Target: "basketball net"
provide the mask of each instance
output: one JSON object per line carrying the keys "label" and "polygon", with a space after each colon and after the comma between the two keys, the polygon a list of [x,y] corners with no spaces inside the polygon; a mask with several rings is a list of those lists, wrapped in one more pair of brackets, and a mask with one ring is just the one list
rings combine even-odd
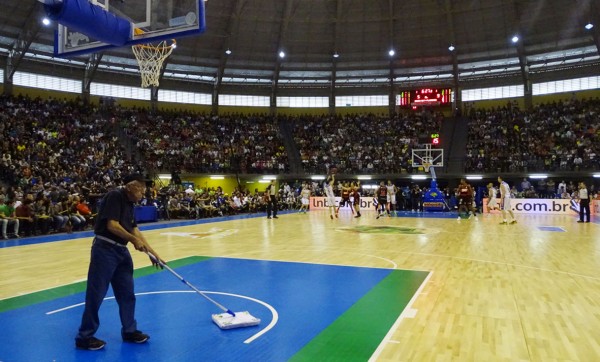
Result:
{"label": "basketball net", "polygon": [[424,171],[427,173],[429,173],[430,168],[431,164],[430,162],[423,162]]}
{"label": "basketball net", "polygon": [[159,80],[162,66],[165,60],[172,52],[176,45],[176,41],[173,39],[170,44],[165,40],[156,45],[148,44],[143,44],[133,45],[132,49],[139,65],[142,82],[141,87],[146,88],[153,86],[159,87]]}

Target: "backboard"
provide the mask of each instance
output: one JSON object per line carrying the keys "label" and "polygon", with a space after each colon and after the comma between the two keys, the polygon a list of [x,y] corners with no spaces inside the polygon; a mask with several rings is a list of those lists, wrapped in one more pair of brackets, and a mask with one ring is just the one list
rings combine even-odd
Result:
{"label": "backboard", "polygon": [[443,149],[435,149],[431,147],[431,145],[427,144],[424,149],[412,149],[412,167],[416,168],[421,167],[426,168],[427,170],[431,167],[441,167],[444,165],[443,158]]}
{"label": "backboard", "polygon": [[[93,14],[101,13],[105,11],[122,21],[131,24],[131,29],[127,29],[126,43],[116,41],[111,44],[109,35],[101,41],[94,38],[92,34],[105,31],[97,29],[106,28],[102,18],[98,18],[98,24],[95,20],[88,23],[79,24],[75,27],[62,24],[60,19],[55,20],[59,23],[55,38],[55,56],[66,57],[95,52],[106,49],[122,46],[129,46],[144,43],[152,43],[167,39],[174,39],[203,33],[206,26],[204,12],[204,0],[69,0],[73,2],[79,2],[88,5],[87,1],[92,4]],[[79,8],[85,8],[80,3]]]}

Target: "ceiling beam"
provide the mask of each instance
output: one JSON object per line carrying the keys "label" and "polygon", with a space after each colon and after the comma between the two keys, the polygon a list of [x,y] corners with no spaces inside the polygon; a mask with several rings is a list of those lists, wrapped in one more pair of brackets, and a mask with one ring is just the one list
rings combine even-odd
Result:
{"label": "ceiling beam", "polygon": [[332,54],[330,55],[333,57],[331,71],[331,78],[329,104],[329,110],[330,114],[335,114],[336,81],[337,79],[337,65],[339,53],[339,44],[341,21],[343,17],[343,8],[342,4],[343,0],[336,0],[336,15],[334,19],[334,29],[333,34],[334,34]]}
{"label": "ceiling beam", "polygon": [[219,64],[217,71],[213,88],[212,101],[213,113],[218,113],[218,96],[220,93],[223,77],[229,55],[226,51],[231,50],[231,39],[233,34],[239,34],[239,25],[241,16],[243,9],[247,2],[246,0],[238,0],[233,3],[227,23],[227,31],[222,44],[219,59]]}
{"label": "ceiling beam", "polygon": [[458,51],[456,47],[456,37],[453,15],[452,3],[451,0],[445,0],[444,5],[446,14],[447,26],[447,32],[450,38],[448,46],[453,45],[455,48],[451,51],[452,61],[453,89],[454,97],[454,110],[458,110],[462,108],[462,104],[461,91],[459,85],[459,78],[458,57],[457,55]]}
{"label": "ceiling beam", "polygon": [[516,44],[517,56],[518,56],[524,90],[524,97],[525,109],[530,109],[532,106],[532,86],[529,73],[529,67],[526,50],[525,51],[524,40],[525,34],[523,34],[520,24],[521,13],[518,0],[513,0],[512,5],[514,12],[514,29],[520,38]]}
{"label": "ceiling beam", "polygon": [[281,64],[283,60],[279,55],[279,52],[283,50],[282,48],[285,42],[285,41],[290,20],[294,11],[294,0],[286,0],[283,13],[279,31],[276,51],[275,58],[275,67],[273,73],[272,83],[271,88],[271,98],[270,103],[271,109],[271,113],[274,114],[277,105],[276,101],[280,70],[281,70]]}
{"label": "ceiling beam", "polygon": [[4,74],[4,81],[5,85],[8,84],[8,88],[4,90],[11,92],[12,79],[22,60],[25,54],[28,50],[32,42],[36,37],[41,27],[40,16],[41,14],[40,7],[37,2],[30,4],[30,10],[26,18],[23,23],[24,25],[23,30],[18,37],[13,43],[9,49],[6,64],[6,68]]}

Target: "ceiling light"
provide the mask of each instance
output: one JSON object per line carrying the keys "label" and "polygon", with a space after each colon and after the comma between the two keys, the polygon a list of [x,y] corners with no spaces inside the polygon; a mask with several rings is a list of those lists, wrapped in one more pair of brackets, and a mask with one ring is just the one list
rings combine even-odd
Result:
{"label": "ceiling light", "polygon": [[356,177],[358,178],[356,179],[361,180],[370,180],[373,178],[369,175],[360,175]]}
{"label": "ceiling light", "polygon": [[597,173],[593,174],[593,177],[596,178],[600,178],[600,173]]}
{"label": "ceiling light", "polygon": [[595,26],[590,22],[585,25],[585,29],[590,30]]}
{"label": "ceiling light", "polygon": [[229,55],[233,52],[229,49],[228,49],[224,52],[228,55]]}
{"label": "ceiling light", "polygon": [[225,176],[221,175],[214,175],[210,176],[210,179],[215,180],[221,180],[225,179]]}
{"label": "ceiling light", "polygon": [[520,38],[516,35],[514,35],[511,40],[512,40],[513,43],[517,43],[518,42]]}
{"label": "ceiling light", "polygon": [[448,50],[452,52],[453,50],[454,52],[455,48],[452,44],[448,47]]}
{"label": "ceiling light", "polygon": [[547,175],[543,174],[533,174],[528,176],[532,179],[544,179],[548,177]]}
{"label": "ceiling light", "polygon": [[284,51],[280,51],[279,53],[279,57],[282,58],[286,57],[285,56],[285,52]]}
{"label": "ceiling light", "polygon": [[465,179],[470,180],[481,180],[483,177],[480,175],[469,175],[465,177],[467,178]]}
{"label": "ceiling light", "polygon": [[42,19],[42,23],[46,26],[50,25],[51,21],[46,17],[45,17]]}
{"label": "ceiling light", "polygon": [[423,175],[412,175],[411,178],[413,180],[426,180],[427,178],[427,176]]}
{"label": "ceiling light", "polygon": [[395,51],[392,49],[390,49],[388,53],[390,55],[388,56],[393,56],[395,55]]}
{"label": "ceiling light", "polygon": [[334,58],[339,58],[339,55],[336,51],[333,55]]}
{"label": "ceiling light", "polygon": [[326,177],[322,175],[313,175],[309,178],[311,178],[311,180],[325,180]]}

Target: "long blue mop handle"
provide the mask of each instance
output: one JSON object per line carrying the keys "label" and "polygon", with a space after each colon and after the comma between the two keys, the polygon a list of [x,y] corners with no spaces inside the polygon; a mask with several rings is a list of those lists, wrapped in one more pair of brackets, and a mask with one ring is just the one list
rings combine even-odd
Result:
{"label": "long blue mop handle", "polygon": [[162,267],[165,268],[179,279],[185,284],[199,294],[214,304],[222,310],[226,312],[235,317],[235,313],[230,310],[214,300],[202,292],[186,280],[180,275],[167,265],[157,258],[151,253],[147,251],[144,252],[154,261]]}

